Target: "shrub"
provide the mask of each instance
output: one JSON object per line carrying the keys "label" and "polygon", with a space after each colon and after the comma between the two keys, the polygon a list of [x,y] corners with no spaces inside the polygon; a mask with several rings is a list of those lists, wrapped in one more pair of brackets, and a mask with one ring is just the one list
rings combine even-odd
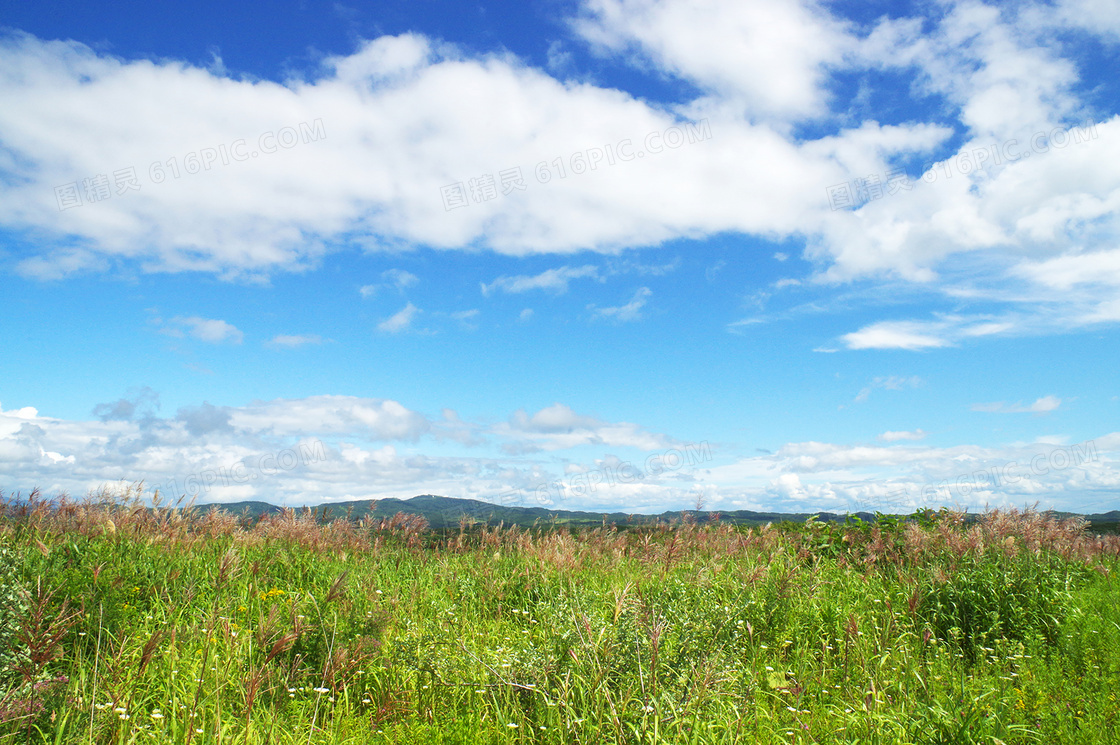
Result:
{"label": "shrub", "polygon": [[20,563],[8,547],[0,547],[0,686],[4,687],[16,677],[17,649],[17,636],[20,621],[27,609],[27,594],[19,569]]}
{"label": "shrub", "polygon": [[946,576],[937,570],[928,575],[919,612],[941,639],[956,642],[969,661],[974,662],[982,648],[992,646],[996,639],[1036,641],[1053,646],[1058,640],[1060,627],[1070,608],[1072,586],[1080,574],[1076,566],[1045,554],[1028,554],[1013,558],[989,555],[966,557]]}

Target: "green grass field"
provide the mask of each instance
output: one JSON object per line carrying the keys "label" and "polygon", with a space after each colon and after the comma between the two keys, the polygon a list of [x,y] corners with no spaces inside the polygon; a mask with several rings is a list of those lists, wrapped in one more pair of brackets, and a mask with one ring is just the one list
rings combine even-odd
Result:
{"label": "green grass field", "polygon": [[1120,743],[1120,537],[1089,537],[1080,523],[1029,513],[989,513],[973,524],[950,512],[880,522],[751,528],[683,523],[623,531],[475,527],[434,533],[415,515],[357,523],[288,512],[245,525],[228,513],[145,508],[126,497],[114,504],[25,502],[0,514],[0,743],[736,743]]}

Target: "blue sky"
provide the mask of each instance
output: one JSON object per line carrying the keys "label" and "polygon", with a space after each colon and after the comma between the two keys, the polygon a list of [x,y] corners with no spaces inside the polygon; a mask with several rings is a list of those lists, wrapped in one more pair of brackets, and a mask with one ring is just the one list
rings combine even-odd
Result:
{"label": "blue sky", "polygon": [[510,504],[640,512],[685,508],[843,511],[1034,505],[1096,513],[1120,506],[1120,12],[1105,0],[824,4],[794,0],[587,0],[583,2],[315,4],[0,3],[0,491],[83,494],[126,481],[207,502],[255,499],[291,505],[433,493]]}

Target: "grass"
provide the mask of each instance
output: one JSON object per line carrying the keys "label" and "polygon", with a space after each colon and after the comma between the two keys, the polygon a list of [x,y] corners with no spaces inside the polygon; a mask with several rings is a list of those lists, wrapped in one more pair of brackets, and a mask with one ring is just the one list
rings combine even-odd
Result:
{"label": "grass", "polygon": [[879,522],[750,528],[685,522],[620,532],[609,526],[580,531],[471,526],[435,535],[415,516],[323,523],[308,513],[285,512],[248,525],[223,512],[143,507],[136,487],[112,500],[24,499],[0,513],[0,638],[0,743],[615,743],[1120,743],[1120,579],[1120,537],[1089,537],[1082,523],[1026,512],[989,512],[973,523],[947,511]]}

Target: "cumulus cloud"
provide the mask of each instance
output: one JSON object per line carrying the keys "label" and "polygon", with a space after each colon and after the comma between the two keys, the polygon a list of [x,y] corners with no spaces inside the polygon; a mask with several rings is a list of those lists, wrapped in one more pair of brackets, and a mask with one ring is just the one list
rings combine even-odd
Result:
{"label": "cumulus cloud", "polygon": [[[886,277],[936,286],[953,255],[997,254],[1013,263],[998,283],[1029,281],[1052,289],[1062,282],[1097,288],[1096,302],[1065,317],[1069,323],[1115,323],[1120,317],[1114,282],[1091,278],[1095,267],[1112,277],[1120,211],[1120,118],[1105,114],[1093,122],[1075,62],[1040,19],[1113,40],[1106,2],[1072,0],[1007,8],[966,0],[860,26],[815,2],[586,0],[571,22],[579,38],[601,53],[695,86],[690,98],[668,108],[589,83],[566,83],[507,54],[476,54],[413,33],[361,41],[353,53],[329,58],[316,71],[283,82],[234,80],[218,66],[202,69],[176,61],[124,60],[83,45],[12,33],[0,40],[0,83],[4,186],[0,226],[41,236],[33,250],[16,260],[20,272],[43,279],[128,266],[145,271],[207,270],[229,279],[313,268],[343,238],[368,246],[425,245],[446,249],[487,249],[510,255],[601,251],[728,233],[804,241],[819,283]],[[871,71],[914,77],[913,94],[947,115],[935,121],[877,122],[829,94],[841,76]],[[843,338],[852,349],[933,349],[959,343],[968,334],[916,321],[875,321]],[[508,275],[483,284],[484,292],[563,291],[573,278],[597,278],[588,266],[566,266],[537,275]],[[610,144],[614,164],[542,184],[532,169],[564,152],[605,159]],[[482,199],[465,185],[471,177],[520,170],[527,188]],[[834,210],[826,190],[872,176],[882,190]],[[415,276],[392,269],[361,293],[413,286]],[[467,209],[447,208],[447,189],[463,188]],[[646,157],[617,161],[622,142]],[[173,157],[181,177],[164,176]],[[1025,322],[1005,332],[1030,333]]]}
{"label": "cumulus cloud", "polygon": [[965,445],[943,448],[915,445],[872,446],[817,442],[788,443],[773,454],[756,456],[713,466],[697,479],[722,501],[734,502],[737,493],[743,502],[763,503],[783,511],[805,510],[910,512],[917,508],[949,506],[954,508],[1023,507],[1038,503],[1040,507],[1086,512],[1115,510],[1115,486],[1120,483],[1120,462],[1117,458],[1120,433],[1113,433],[1067,446],[1043,440],[992,447]]}
{"label": "cumulus cloud", "polygon": [[178,411],[176,419],[182,423],[189,434],[194,437],[199,437],[215,433],[230,433],[234,431],[231,422],[232,410],[227,407],[215,406],[205,401],[202,405],[182,408]]}
{"label": "cumulus cloud", "polygon": [[688,80],[714,96],[736,103],[748,118],[794,119],[824,114],[827,110],[825,87],[827,65],[838,65],[855,41],[843,22],[833,18],[823,6],[814,2],[759,0],[748,4],[727,0],[647,2],[643,0],[587,0],[574,26],[577,32],[605,52],[630,54],[676,76]]}
{"label": "cumulus cloud", "polygon": [[135,419],[155,416],[155,412],[159,409],[159,394],[148,386],[142,386],[125,397],[114,402],[97,404],[93,409],[93,414],[103,422],[111,420],[131,421]]}
{"label": "cumulus cloud", "polygon": [[244,432],[280,436],[323,434],[357,436],[374,440],[415,440],[429,429],[431,423],[423,415],[408,409],[396,401],[336,395],[322,395],[299,399],[279,399],[268,402],[257,402],[231,411],[231,424]]}
{"label": "cumulus cloud", "polygon": [[[929,447],[901,438],[902,445],[871,446],[821,442],[796,442],[749,457],[726,457],[718,448],[677,442],[633,424],[607,422],[557,403],[531,414],[520,410],[506,422],[487,426],[465,420],[448,408],[434,422],[394,401],[339,396],[255,402],[242,408],[205,404],[181,409],[174,419],[73,421],[43,416],[32,406],[0,412],[0,463],[9,477],[5,490],[84,493],[106,483],[144,479],[149,488],[160,486],[165,497],[185,495],[204,501],[255,499],[294,505],[334,501],[437,494],[508,504],[598,510],[660,511],[691,506],[702,493],[711,509],[897,511],[918,506],[1021,506],[1039,501],[1041,507],[1088,512],[1113,510],[1120,479],[1120,433],[1105,434],[1083,443],[1067,444],[1046,439],[1002,446]],[[486,447],[490,437],[510,451],[535,455],[432,455],[412,450],[410,444],[426,436],[468,447]],[[587,459],[574,455],[590,447],[607,453]]]}
{"label": "cumulus cloud", "polygon": [[[616,90],[563,83],[508,56],[471,56],[413,33],[367,41],[352,55],[329,59],[317,76],[280,83],[240,81],[178,62],[129,61],[115,58],[75,42],[50,42],[15,33],[0,41],[0,63],[14,74],[0,78],[0,93],[9,104],[0,115],[0,140],[15,157],[3,161],[9,185],[0,207],[0,221],[8,227],[43,230],[42,250],[19,265],[25,273],[92,271],[129,261],[148,271],[203,270],[232,278],[314,267],[338,236],[355,236],[373,244],[419,243],[442,248],[486,248],[513,255],[652,245],[677,236],[731,230],[785,234],[806,229],[808,215],[822,211],[815,194],[841,174],[831,154],[849,138],[845,135],[810,150],[770,127],[716,111],[673,114]],[[446,209],[440,190],[480,173],[494,174],[512,167],[530,175],[527,189],[469,205],[470,209]],[[540,182],[531,176],[534,165],[559,153],[605,153],[607,144],[624,159],[579,177]],[[925,130],[883,129],[883,155],[925,146]],[[192,170],[176,178],[165,175],[171,158],[183,170],[190,154]],[[90,200],[86,180],[109,180],[109,197],[93,187]],[[117,113],[109,123],[95,113],[108,107]],[[499,107],[508,114],[495,123],[489,112]],[[682,183],[704,186],[683,191]]]}
{"label": "cumulus cloud", "polygon": [[631,447],[646,451],[661,449],[671,446],[675,442],[666,436],[650,432],[636,424],[621,422],[614,423],[579,414],[564,404],[556,403],[531,415],[520,409],[509,419],[507,424],[496,426],[490,431],[507,440],[506,450],[510,452],[533,452],[537,450],[553,450],[571,448],[583,445],[602,445],[614,447]]}

